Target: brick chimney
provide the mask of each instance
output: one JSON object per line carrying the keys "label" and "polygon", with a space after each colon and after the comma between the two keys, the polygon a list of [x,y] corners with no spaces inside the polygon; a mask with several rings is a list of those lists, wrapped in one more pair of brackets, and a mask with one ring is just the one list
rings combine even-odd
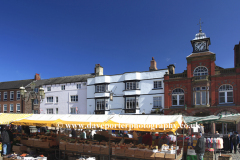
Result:
{"label": "brick chimney", "polygon": [[234,50],[234,67],[240,67],[240,41],[239,44],[235,45]]}
{"label": "brick chimney", "polygon": [[152,59],[150,63],[149,71],[153,71],[158,70],[156,65],[157,65],[155,60],[153,56]]}
{"label": "brick chimney", "polygon": [[36,73],[35,76],[35,80],[40,80],[41,79],[40,75]]}
{"label": "brick chimney", "polygon": [[99,76],[103,75],[103,68],[104,67],[100,66],[100,64],[95,64],[95,76]]}

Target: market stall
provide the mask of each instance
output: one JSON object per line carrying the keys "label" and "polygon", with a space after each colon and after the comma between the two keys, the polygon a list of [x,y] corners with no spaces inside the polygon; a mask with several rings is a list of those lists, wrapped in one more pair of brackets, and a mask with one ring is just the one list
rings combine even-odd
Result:
{"label": "market stall", "polygon": [[[179,129],[183,123],[182,115],[171,115],[173,116],[165,115],[161,116],[149,115],[34,115],[21,120],[15,121],[11,123],[14,125],[26,125],[45,126],[61,128],[89,129],[96,130],[111,130],[134,131],[154,132],[175,133]],[[118,156],[127,158],[150,159],[160,158],[171,159],[182,159],[183,150],[176,145],[175,144],[170,146],[166,145],[162,145],[165,147],[160,148],[153,146],[128,144],[120,143],[102,142],[98,142],[90,140],[86,140],[75,138],[70,138],[66,136],[59,134],[59,152],[66,151],[70,151],[83,154],[102,155],[111,155],[108,157],[118,157]],[[28,144],[24,145],[35,147],[35,144],[40,145],[39,148],[48,147],[50,148],[50,141],[52,141],[52,138],[44,136],[42,137],[38,135],[34,137],[28,138]],[[43,138],[45,141],[44,143]]]}

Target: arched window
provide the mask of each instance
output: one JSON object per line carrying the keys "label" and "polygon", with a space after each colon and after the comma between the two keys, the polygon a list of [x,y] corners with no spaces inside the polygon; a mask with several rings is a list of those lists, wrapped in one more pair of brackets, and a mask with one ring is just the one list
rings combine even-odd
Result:
{"label": "arched window", "polygon": [[208,69],[207,68],[203,66],[200,66],[196,68],[195,69],[193,73],[193,76],[199,76],[208,75]]}
{"label": "arched window", "polygon": [[219,102],[220,104],[227,103],[233,103],[233,87],[231,85],[225,84],[219,87]]}
{"label": "arched window", "polygon": [[172,91],[172,106],[183,106],[184,104],[184,93],[183,89],[179,88],[178,88]]}

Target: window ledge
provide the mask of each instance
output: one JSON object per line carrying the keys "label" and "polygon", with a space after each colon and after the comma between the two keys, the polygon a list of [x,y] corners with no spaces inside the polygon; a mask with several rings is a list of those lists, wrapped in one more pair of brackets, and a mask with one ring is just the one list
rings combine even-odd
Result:
{"label": "window ledge", "polygon": [[164,109],[161,107],[162,108],[158,107],[154,107],[151,109]]}
{"label": "window ledge", "polygon": [[221,104],[216,105],[218,106],[235,106],[235,104],[233,103],[223,103]]}
{"label": "window ledge", "polygon": [[140,89],[132,89],[130,90],[122,90],[125,91],[131,91],[138,90],[142,90]]}
{"label": "window ledge", "polygon": [[171,106],[170,109],[181,109],[185,108],[185,106]]}
{"label": "window ledge", "polygon": [[110,93],[110,91],[106,91],[102,92],[96,92],[93,94],[100,93]]}
{"label": "window ledge", "polygon": [[154,88],[151,90],[162,90],[164,88]]}
{"label": "window ledge", "polygon": [[199,108],[206,107],[210,107],[210,105],[208,104],[206,105],[193,105],[193,108]]}

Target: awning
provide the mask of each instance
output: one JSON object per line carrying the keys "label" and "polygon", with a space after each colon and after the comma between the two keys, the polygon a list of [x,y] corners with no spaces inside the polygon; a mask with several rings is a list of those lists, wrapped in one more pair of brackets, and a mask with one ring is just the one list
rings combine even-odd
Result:
{"label": "awning", "polygon": [[118,130],[133,130],[137,131],[158,132],[175,132],[182,125],[183,121],[182,115],[71,115],[67,114],[63,115],[57,115],[41,114],[39,115],[35,114],[35,115],[22,120],[13,122],[14,125],[23,125],[46,126],[53,127],[68,128],[91,129],[95,129]]}
{"label": "awning", "polygon": [[217,121],[221,118],[218,116],[210,115],[212,116],[200,117],[188,116],[184,116],[183,118],[185,122],[185,123],[190,124],[201,123],[206,122],[210,122]]}
{"label": "awning", "polygon": [[12,122],[27,118],[28,117],[32,116],[32,114],[22,114],[18,113],[20,114],[16,113],[3,113],[1,114],[0,115],[0,124],[3,125],[7,125],[11,123]]}
{"label": "awning", "polygon": [[240,114],[232,114],[228,115],[222,115],[220,119],[218,120],[217,121],[217,122],[228,123],[239,123],[240,121]]}

